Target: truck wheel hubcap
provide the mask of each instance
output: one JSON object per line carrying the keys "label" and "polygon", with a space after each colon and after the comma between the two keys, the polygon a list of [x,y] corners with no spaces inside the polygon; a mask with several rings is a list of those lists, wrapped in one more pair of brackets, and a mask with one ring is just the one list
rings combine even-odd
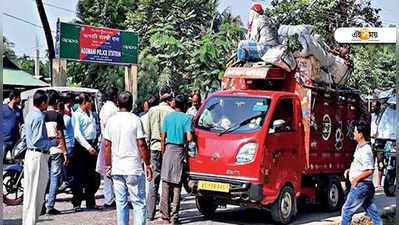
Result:
{"label": "truck wheel hubcap", "polygon": [[329,192],[329,198],[333,206],[336,206],[338,202],[338,193],[339,195],[338,186],[337,188],[336,184],[332,184],[331,188]]}
{"label": "truck wheel hubcap", "polygon": [[291,195],[287,192],[285,192],[283,196],[281,204],[281,208],[282,216],[285,218],[289,217],[290,214],[292,209],[292,200]]}

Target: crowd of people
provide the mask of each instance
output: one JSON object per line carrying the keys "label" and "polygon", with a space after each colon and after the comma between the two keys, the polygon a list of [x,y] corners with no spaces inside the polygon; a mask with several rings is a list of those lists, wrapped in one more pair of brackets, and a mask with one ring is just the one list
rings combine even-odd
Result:
{"label": "crowd of people", "polygon": [[[24,119],[19,105],[21,101],[20,93],[14,91],[10,93],[8,103],[3,105],[4,134],[3,149],[3,161],[20,138],[20,128],[23,124],[27,149],[25,155],[24,176],[23,225],[34,225],[41,214],[56,215],[62,213],[55,208],[57,192],[70,186],[72,193],[72,205],[75,212],[83,211],[82,202],[85,201],[85,209],[100,210],[104,208],[117,208],[117,224],[129,224],[129,207],[134,209],[134,224],[146,224],[147,220],[159,224],[168,223],[177,224],[183,171],[183,161],[186,153],[185,146],[192,138],[191,121],[201,105],[201,96],[197,94],[192,95],[192,105],[187,111],[187,97],[183,95],[172,96],[170,88],[165,87],[160,90],[160,97],[151,96],[144,103],[143,112],[138,115],[133,113],[133,95],[128,92],[118,93],[117,88],[108,88],[104,94],[104,103],[98,115],[94,108],[92,96],[83,92],[77,96],[70,95],[62,96],[55,90],[37,90],[33,96],[33,108]],[[99,207],[96,203],[95,194],[100,184],[100,175],[104,181],[104,205]],[[154,222],[156,207],[160,203],[160,219]],[[159,188],[162,183],[162,197],[159,196]],[[46,197],[46,186],[48,193]]]}
{"label": "crowd of people", "polygon": [[[192,130],[192,120],[201,106],[201,96],[197,93],[191,96],[192,106],[187,108],[187,97],[179,94],[173,97],[170,87],[163,87],[159,93],[159,98],[151,96],[144,103],[143,112],[138,115],[133,113],[133,95],[129,92],[118,93],[118,89],[110,87],[104,93],[105,102],[98,115],[93,104],[94,99],[89,94],[81,93],[76,98],[72,95],[62,96],[55,90],[37,90],[33,96],[33,108],[24,119],[19,105],[21,100],[20,94],[14,91],[10,93],[8,103],[3,104],[3,160],[21,136],[25,138],[27,149],[25,154],[24,175],[23,225],[34,225],[41,214],[57,215],[61,212],[55,208],[56,197],[58,190],[66,186],[71,186],[73,211],[78,212],[83,210],[81,202],[85,201],[85,209],[99,210],[116,207],[118,225],[129,225],[129,207],[134,209],[134,224],[144,224],[148,221],[157,224],[178,224],[183,171],[186,145],[193,139]],[[371,136],[377,150],[381,150],[384,144],[377,138],[382,135],[379,126],[385,126],[381,118],[381,105],[377,100],[371,103],[372,125],[361,122],[356,124],[354,130],[354,139],[358,143],[351,166],[344,174],[353,184],[342,210],[342,224],[349,224],[354,213],[359,207],[363,207],[376,225],[382,223],[374,202],[375,191],[372,179],[376,158],[379,171],[377,179],[377,188],[381,186],[382,174],[382,156],[378,151],[374,153],[368,141]],[[104,181],[104,205],[101,207],[96,204],[95,194],[100,184],[100,175]],[[159,219],[155,221],[156,215],[156,208],[159,203]],[[20,136],[19,127],[24,124],[24,134]],[[162,185],[162,196],[158,195]],[[48,186],[48,194],[46,198],[46,186]]]}

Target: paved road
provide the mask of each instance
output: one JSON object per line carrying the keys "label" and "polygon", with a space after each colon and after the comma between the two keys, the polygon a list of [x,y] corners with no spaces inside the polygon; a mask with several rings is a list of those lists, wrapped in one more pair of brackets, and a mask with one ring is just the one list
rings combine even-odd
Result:
{"label": "paved road", "polygon": [[[180,216],[182,224],[207,225],[238,224],[272,224],[271,217],[269,213],[260,210],[240,208],[233,206],[229,206],[225,209],[218,209],[216,215],[211,219],[204,218],[196,209],[194,198],[183,193],[184,200],[181,207]],[[55,207],[63,212],[61,215],[53,216],[40,216],[38,225],[103,225],[116,224],[116,210],[86,211],[75,213],[71,211],[72,207],[70,200],[72,195],[62,194],[58,196]],[[333,213],[327,213],[323,212],[320,206],[307,206],[306,209],[300,209],[295,221],[291,224],[309,224],[316,225],[333,224],[339,220],[339,212]],[[17,225],[21,224],[22,206],[3,206],[4,225]],[[387,198],[382,191],[377,191],[376,196],[377,209],[381,210],[385,207],[396,205],[396,198]],[[97,194],[97,204],[102,206],[103,200],[101,187]],[[134,212],[131,210],[131,214]],[[132,220],[132,215],[130,215]]]}

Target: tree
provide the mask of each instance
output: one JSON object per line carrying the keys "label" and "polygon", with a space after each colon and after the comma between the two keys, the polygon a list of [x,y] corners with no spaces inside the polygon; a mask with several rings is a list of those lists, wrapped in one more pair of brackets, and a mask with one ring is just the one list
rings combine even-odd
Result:
{"label": "tree", "polygon": [[[208,91],[214,91],[220,87],[220,76],[223,72],[228,59],[234,51],[239,41],[244,35],[244,31],[241,27],[241,18],[232,16],[228,9],[220,13],[216,10],[217,2],[213,0],[189,1],[178,1],[164,0],[159,6],[152,1],[140,1],[139,7],[135,13],[129,13],[127,23],[130,28],[137,31],[142,39],[140,45],[145,47],[139,59],[139,80],[156,79],[159,88],[164,85],[170,86],[174,92],[189,93],[195,90]],[[157,95],[157,90],[149,94],[147,86],[139,85],[139,96]],[[156,68],[149,69],[147,65],[157,63]]]}
{"label": "tree", "polygon": [[274,18],[277,24],[287,24],[294,25],[307,24],[314,25],[321,36],[330,46],[335,45],[334,34],[335,30],[340,27],[362,27],[366,26],[377,27],[381,26],[380,16],[378,14],[381,9],[372,7],[371,0],[358,1],[356,0],[273,0],[271,3],[271,7],[265,10],[265,14]]}
{"label": "tree", "polygon": [[[31,58],[28,56],[25,55],[21,57],[18,57],[17,61],[20,68],[26,72],[27,72],[33,75],[34,73],[35,75],[35,60]],[[40,69],[39,73],[44,77],[50,77],[49,66],[49,62],[47,61],[40,61]]]}
{"label": "tree", "polygon": [[366,45],[359,45],[354,47],[356,52],[354,56],[354,64],[355,70],[350,78],[349,83],[353,86],[357,88],[364,94],[373,94],[374,90],[379,89],[384,90],[396,87],[396,46],[393,44],[379,44],[377,45],[369,44]]}
{"label": "tree", "polygon": [[43,27],[45,35],[48,48],[48,57],[50,64],[50,69],[51,79],[52,77],[52,61],[55,57],[54,44],[50,27],[48,21],[47,17],[43,4],[42,0],[36,0],[36,3],[38,11]]}
{"label": "tree", "polygon": [[7,39],[4,35],[2,40],[4,52],[2,53],[9,58],[9,59],[14,60],[16,59],[16,55],[14,50],[15,44],[12,42],[8,40]]}

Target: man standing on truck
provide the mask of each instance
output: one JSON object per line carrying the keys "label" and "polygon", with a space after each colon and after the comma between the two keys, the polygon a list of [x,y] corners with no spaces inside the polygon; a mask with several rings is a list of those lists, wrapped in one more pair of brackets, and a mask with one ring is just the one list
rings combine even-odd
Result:
{"label": "man standing on truck", "polygon": [[[182,182],[182,177],[184,164],[185,150],[184,143],[192,141],[191,126],[191,118],[183,112],[186,104],[185,96],[181,95],[177,95],[175,98],[175,112],[169,113],[164,119],[162,127],[161,140],[161,147],[164,159],[161,172],[162,186],[162,193],[160,210],[161,212],[161,219],[157,224],[169,223],[169,219],[172,225],[178,223],[178,214],[180,206],[180,198]],[[172,205],[170,208],[170,201],[172,199]]]}
{"label": "man standing on truck", "polygon": [[345,177],[349,175],[349,179],[352,185],[346,201],[342,209],[342,214],[341,225],[350,225],[354,213],[362,206],[372,220],[375,225],[382,225],[382,221],[375,204],[374,199],[375,189],[372,181],[372,177],[374,169],[374,160],[373,153],[369,144],[367,141],[369,139],[370,129],[368,125],[362,121],[355,125],[354,132],[354,139],[358,144],[355,151],[353,160],[349,169],[345,171]]}
{"label": "man standing on truck", "polygon": [[151,221],[154,220],[156,209],[158,194],[159,187],[161,176],[162,155],[161,148],[161,129],[164,118],[167,114],[174,111],[170,104],[172,97],[170,88],[165,86],[161,89],[160,94],[160,104],[150,109],[148,113],[148,119],[146,124],[144,124],[147,137],[147,143],[149,143],[151,155],[151,163],[153,171],[153,178],[150,183],[147,198],[147,219]]}

